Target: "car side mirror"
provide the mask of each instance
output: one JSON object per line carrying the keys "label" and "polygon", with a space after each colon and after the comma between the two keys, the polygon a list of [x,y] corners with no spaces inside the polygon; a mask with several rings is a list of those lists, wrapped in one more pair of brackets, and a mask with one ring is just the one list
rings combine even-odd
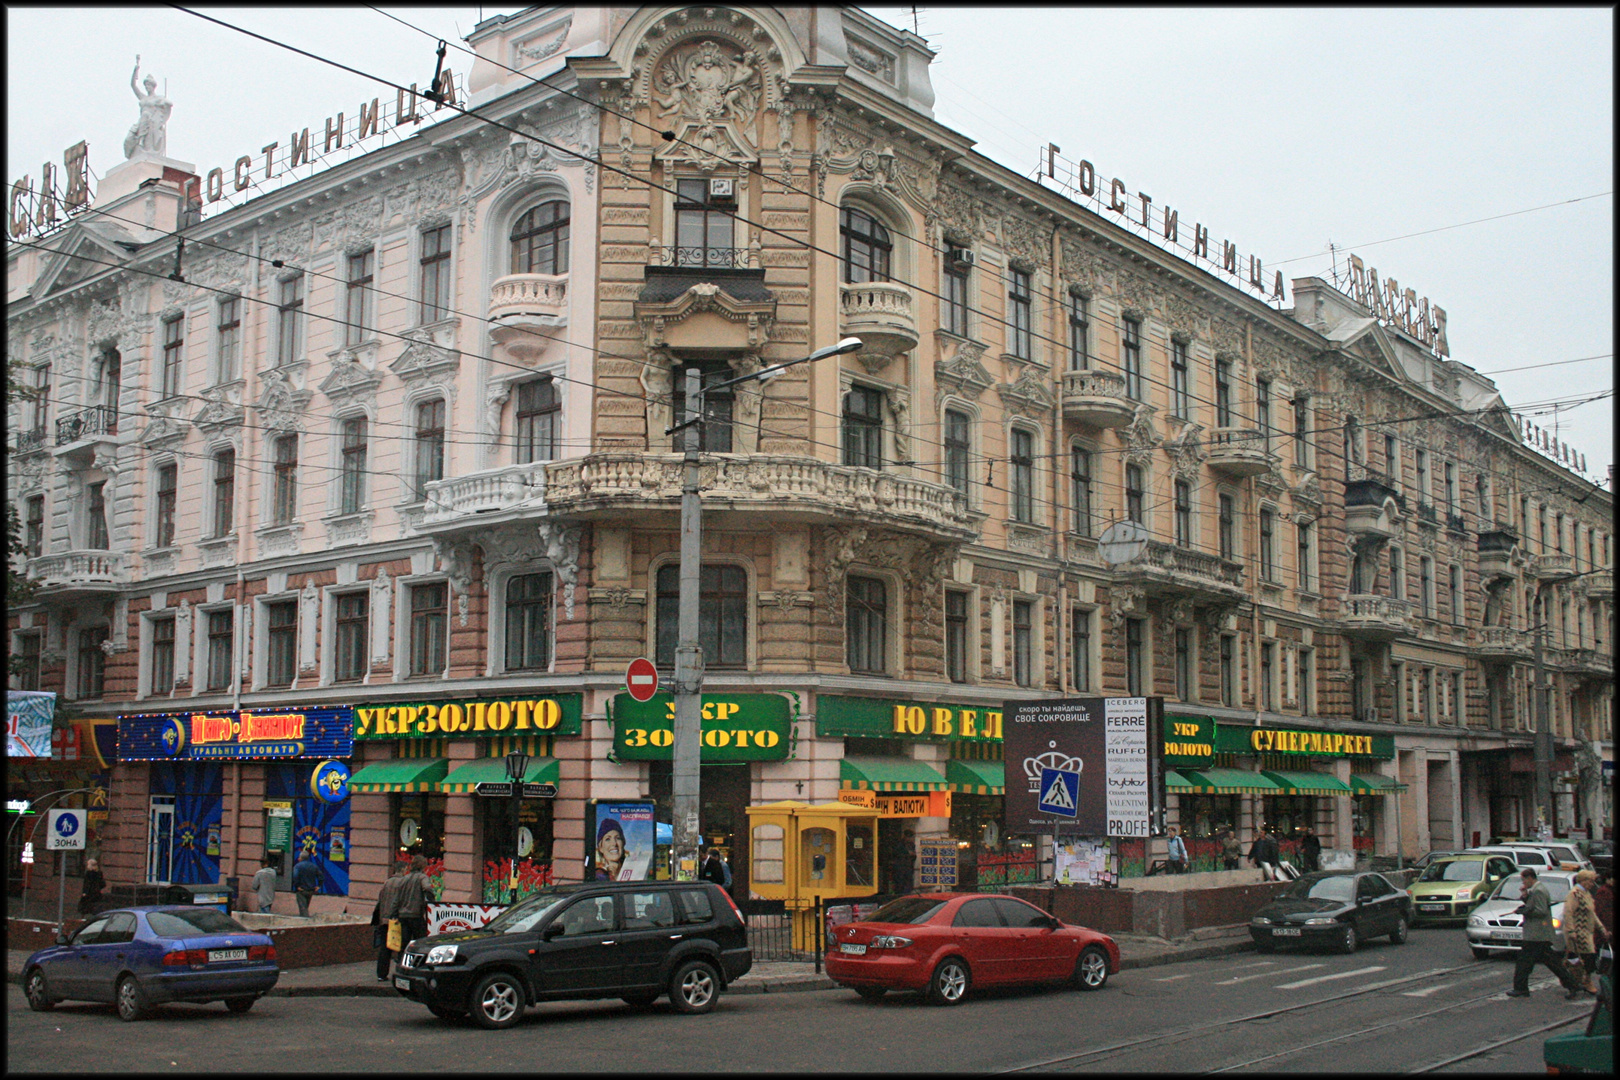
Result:
{"label": "car side mirror", "polygon": [[1060,920],[1055,917],[1049,916],[1044,919],[1042,925],[1046,928],[1054,930],[1061,928],[1062,924]]}
{"label": "car side mirror", "polygon": [[564,927],[557,923],[550,924],[542,931],[541,936],[542,940],[549,941],[563,934]]}
{"label": "car side mirror", "polygon": [[69,943],[69,939],[64,931],[58,930],[55,936],[55,945],[65,945]]}

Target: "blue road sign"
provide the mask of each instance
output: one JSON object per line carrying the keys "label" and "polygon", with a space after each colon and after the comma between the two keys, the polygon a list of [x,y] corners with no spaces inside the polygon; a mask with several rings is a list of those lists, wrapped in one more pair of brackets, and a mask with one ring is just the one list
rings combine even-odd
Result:
{"label": "blue road sign", "polygon": [[1038,807],[1040,812],[1070,818],[1077,818],[1078,796],[1080,775],[1078,771],[1070,771],[1043,767],[1041,771],[1040,792]]}

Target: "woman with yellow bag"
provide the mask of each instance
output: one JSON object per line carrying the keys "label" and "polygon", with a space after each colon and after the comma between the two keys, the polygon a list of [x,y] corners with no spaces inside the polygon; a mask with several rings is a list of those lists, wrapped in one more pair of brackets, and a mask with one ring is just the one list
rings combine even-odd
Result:
{"label": "woman with yellow bag", "polygon": [[398,919],[388,917],[403,877],[401,864],[396,863],[393,868],[394,872],[382,885],[372,915],[371,921],[374,928],[374,945],[377,950],[377,981],[388,980],[394,954],[403,948],[403,939],[402,925]]}

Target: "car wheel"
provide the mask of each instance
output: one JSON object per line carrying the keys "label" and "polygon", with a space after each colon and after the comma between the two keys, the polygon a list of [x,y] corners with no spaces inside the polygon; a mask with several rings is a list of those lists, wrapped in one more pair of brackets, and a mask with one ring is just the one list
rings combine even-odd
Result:
{"label": "car wheel", "polygon": [[671,980],[670,999],[677,1011],[688,1014],[703,1014],[712,1010],[717,1001],[719,992],[719,980],[714,968],[706,962],[694,960],[681,964],[674,973]]}
{"label": "car wheel", "polygon": [[656,1000],[659,995],[656,992],[627,995],[622,996],[622,1000],[633,1007],[640,1008],[646,1008],[651,1006]]}
{"label": "car wheel", "polygon": [[521,1018],[525,1004],[525,991],[519,979],[508,972],[495,972],[478,981],[471,995],[471,1016],[480,1026],[490,1029],[503,1029],[512,1027]]}
{"label": "car wheel", "polygon": [[936,1005],[955,1005],[960,1003],[967,993],[970,983],[970,972],[964,961],[956,957],[948,957],[936,967],[930,981],[928,995],[930,1002]]}
{"label": "car wheel", "polygon": [[860,997],[868,1001],[876,1001],[882,999],[887,992],[887,988],[881,987],[856,987],[856,991]]}
{"label": "car wheel", "polygon": [[1409,934],[1409,926],[1407,921],[1404,917],[1400,917],[1397,921],[1395,930],[1391,932],[1389,936],[1392,943],[1399,945],[1407,942]]}
{"label": "car wheel", "polygon": [[1351,923],[1346,923],[1340,944],[1340,951],[1346,954],[1353,954],[1357,949],[1359,942],[1359,937],[1356,927]]}
{"label": "car wheel", "polygon": [[250,1010],[256,1002],[256,998],[251,996],[228,998],[224,1003],[229,1011],[234,1014],[244,1013]]}
{"label": "car wheel", "polygon": [[1105,951],[1099,946],[1093,945],[1085,948],[1077,959],[1073,980],[1074,985],[1081,990],[1090,991],[1100,989],[1105,985],[1108,977],[1108,960]]}
{"label": "car wheel", "polygon": [[51,1010],[57,1002],[50,996],[43,971],[37,967],[30,970],[26,978],[25,991],[30,1008],[34,1011],[42,1012]]}
{"label": "car wheel", "polygon": [[144,1018],[148,1009],[146,995],[133,975],[127,975],[118,981],[115,993],[116,1010],[121,1020],[128,1022],[138,1021]]}
{"label": "car wheel", "polygon": [[426,1004],[431,1014],[440,1019],[449,1020],[463,1019],[468,1014],[463,1010],[450,1008],[435,1004]]}

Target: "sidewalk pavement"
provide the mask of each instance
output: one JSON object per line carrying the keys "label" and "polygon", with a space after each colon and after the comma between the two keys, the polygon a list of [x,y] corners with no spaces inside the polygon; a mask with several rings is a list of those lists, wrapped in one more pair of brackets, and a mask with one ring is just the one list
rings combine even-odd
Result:
{"label": "sidewalk pavement", "polygon": [[[1253,948],[1244,923],[1233,926],[1202,929],[1185,938],[1173,941],[1141,935],[1119,934],[1113,936],[1121,951],[1121,971],[1229,954]],[[331,997],[351,996],[398,997],[390,981],[377,981],[374,961],[285,970],[269,996],[308,996]],[[749,973],[728,986],[727,993],[780,993],[834,988],[835,984],[823,973],[817,974],[812,961],[768,961],[755,963]],[[27,950],[7,949],[8,981],[19,984]]]}

